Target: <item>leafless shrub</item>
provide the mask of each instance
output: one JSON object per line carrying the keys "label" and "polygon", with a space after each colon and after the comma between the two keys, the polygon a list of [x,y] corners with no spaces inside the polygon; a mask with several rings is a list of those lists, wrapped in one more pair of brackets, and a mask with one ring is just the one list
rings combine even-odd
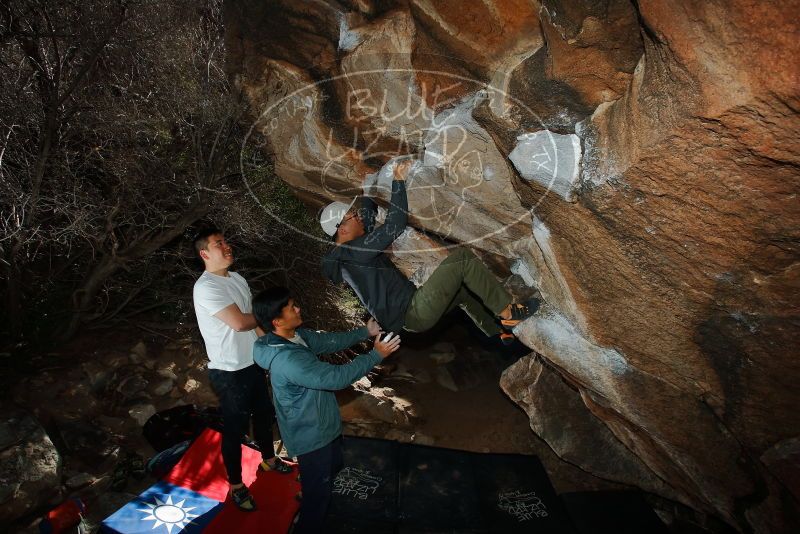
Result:
{"label": "leafless shrub", "polygon": [[[134,317],[156,307],[175,304],[176,295],[165,290],[176,277],[189,279],[185,239],[188,227],[209,216],[223,226],[234,226],[245,247],[262,254],[252,268],[255,279],[281,279],[300,262],[311,262],[314,250],[307,246],[290,253],[274,245],[287,237],[279,232],[265,233],[264,214],[243,190],[239,164],[244,104],[228,83],[222,67],[224,56],[220,0],[197,2],[186,0],[30,0],[23,2],[0,2],[0,264],[4,283],[5,317],[1,318],[12,337],[58,333],[69,337],[85,324],[104,324]],[[272,195],[271,167],[259,154],[244,155],[255,160],[265,177],[259,194]]]}

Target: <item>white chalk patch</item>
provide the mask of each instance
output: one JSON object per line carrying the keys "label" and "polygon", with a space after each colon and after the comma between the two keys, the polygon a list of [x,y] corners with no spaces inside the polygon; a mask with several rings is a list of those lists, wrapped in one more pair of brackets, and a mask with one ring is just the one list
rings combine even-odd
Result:
{"label": "white chalk patch", "polygon": [[[632,370],[624,356],[616,350],[596,345],[582,336],[575,327],[563,315],[553,312],[541,313],[520,324],[514,331],[521,341],[579,378],[586,381],[604,383],[603,379],[598,380],[597,373],[601,370],[616,375],[624,375]],[[601,392],[607,396],[611,393]]]}
{"label": "white chalk patch", "polygon": [[340,19],[340,33],[338,46],[339,50],[348,52],[354,50],[363,41],[363,37],[360,32],[354,31],[351,30],[345,16]]}
{"label": "white chalk patch", "polygon": [[536,287],[536,283],[528,263],[518,257],[512,264],[510,268],[511,272],[521,277],[527,286],[532,287]]}
{"label": "white chalk patch", "polygon": [[516,146],[508,156],[523,178],[530,181],[535,181],[570,202],[575,200],[575,192],[579,179],[580,172],[581,150],[580,139],[574,134],[562,135],[547,130],[543,130],[518,136]]}
{"label": "white chalk patch", "polygon": [[395,157],[388,161],[377,173],[367,174],[364,180],[362,188],[365,195],[387,199],[391,196],[392,183],[394,179],[394,169],[398,162],[411,158],[412,162],[406,177],[406,186],[407,190],[411,190],[413,186],[414,177],[421,171],[426,164],[413,156],[404,155]]}

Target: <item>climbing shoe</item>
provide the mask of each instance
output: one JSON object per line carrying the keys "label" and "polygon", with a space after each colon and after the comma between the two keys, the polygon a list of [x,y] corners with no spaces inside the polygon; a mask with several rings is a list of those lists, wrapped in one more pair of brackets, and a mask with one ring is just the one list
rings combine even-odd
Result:
{"label": "climbing shoe", "polygon": [[502,332],[499,336],[501,343],[505,346],[510,346],[515,342],[516,338],[513,333],[506,332]]}
{"label": "climbing shoe", "polygon": [[242,511],[251,512],[256,510],[256,504],[246,485],[240,487],[235,489],[231,487],[230,494],[231,492],[231,497],[235,505]]}
{"label": "climbing shoe", "polygon": [[512,305],[511,310],[511,317],[508,319],[501,319],[500,322],[505,327],[513,327],[534,315],[540,306],[540,299],[532,298],[522,303],[517,303]]}
{"label": "climbing shoe", "polygon": [[277,456],[275,456],[272,465],[266,461],[262,461],[260,465],[260,469],[264,471],[274,471],[278,473],[285,474],[291,473],[293,470],[292,466],[287,463]]}

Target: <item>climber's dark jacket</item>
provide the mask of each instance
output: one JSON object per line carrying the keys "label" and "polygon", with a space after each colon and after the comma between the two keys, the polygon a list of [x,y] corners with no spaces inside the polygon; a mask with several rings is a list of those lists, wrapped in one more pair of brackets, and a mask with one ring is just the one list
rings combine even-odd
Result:
{"label": "climber's dark jacket", "polygon": [[404,325],[405,315],[416,287],[396,268],[384,251],[405,229],[407,222],[407,199],[404,181],[394,180],[392,184],[392,192],[388,214],[383,225],[374,228],[377,207],[373,199],[366,197],[362,198],[361,216],[365,229],[365,235],[345,243],[335,246],[327,252],[322,261],[322,269],[327,278],[336,283],[347,282],[370,313],[386,331],[399,332]]}

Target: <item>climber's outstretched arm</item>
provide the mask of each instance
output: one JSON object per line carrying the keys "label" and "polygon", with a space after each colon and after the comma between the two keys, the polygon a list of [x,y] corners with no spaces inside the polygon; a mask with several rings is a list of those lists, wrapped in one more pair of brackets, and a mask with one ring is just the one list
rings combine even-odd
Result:
{"label": "climber's outstretched arm", "polygon": [[[361,199],[361,205],[359,210],[360,218],[366,234],[373,232],[375,228],[375,221],[378,211],[378,206],[373,197],[363,196]],[[405,182],[407,176],[412,166],[410,161],[406,160],[395,163],[392,170],[394,181],[400,181]],[[390,200],[390,206],[396,206],[395,197]],[[394,194],[396,190],[394,188],[391,193]]]}
{"label": "climber's outstretched arm", "polygon": [[373,198],[365,196],[361,198],[360,216],[366,233],[369,234],[374,230],[377,213],[377,204]]}
{"label": "climber's outstretched arm", "polygon": [[389,209],[385,222],[363,238],[362,247],[368,249],[378,252],[384,250],[398,237],[402,234],[406,227],[407,223],[407,212],[408,208],[405,181],[396,179],[392,183],[392,192]]}

